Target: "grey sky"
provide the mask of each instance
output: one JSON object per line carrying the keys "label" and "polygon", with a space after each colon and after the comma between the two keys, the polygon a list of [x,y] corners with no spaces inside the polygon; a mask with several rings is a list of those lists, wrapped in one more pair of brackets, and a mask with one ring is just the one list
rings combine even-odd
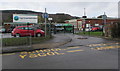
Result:
{"label": "grey sky", "polygon": [[88,17],[96,17],[103,14],[105,11],[107,15],[111,17],[118,17],[118,4],[117,0],[116,2],[53,2],[55,1],[51,2],[30,2],[32,1],[28,2],[19,2],[15,1],[11,2],[3,1],[4,2],[0,2],[0,10],[31,10],[39,12],[44,12],[44,8],[47,8],[47,12],[51,14],[60,13],[65,13],[69,14],[73,16],[79,16],[79,17],[83,16],[83,12],[85,7],[86,9],[86,13]]}

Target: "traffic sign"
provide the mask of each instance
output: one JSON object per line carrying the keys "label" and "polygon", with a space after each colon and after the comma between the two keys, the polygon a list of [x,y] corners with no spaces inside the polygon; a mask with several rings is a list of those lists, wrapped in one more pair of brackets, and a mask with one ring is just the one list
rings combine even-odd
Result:
{"label": "traffic sign", "polygon": [[48,18],[49,17],[48,13],[43,13],[42,16],[44,18]]}
{"label": "traffic sign", "polygon": [[50,21],[54,19],[52,18],[48,18],[49,21],[50,19]]}

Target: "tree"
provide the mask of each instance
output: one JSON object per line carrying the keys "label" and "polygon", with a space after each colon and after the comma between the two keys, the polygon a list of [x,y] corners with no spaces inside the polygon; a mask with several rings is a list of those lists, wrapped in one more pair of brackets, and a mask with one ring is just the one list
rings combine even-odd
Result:
{"label": "tree", "polygon": [[44,18],[41,17],[43,16],[38,16],[38,23],[43,23],[44,22]]}

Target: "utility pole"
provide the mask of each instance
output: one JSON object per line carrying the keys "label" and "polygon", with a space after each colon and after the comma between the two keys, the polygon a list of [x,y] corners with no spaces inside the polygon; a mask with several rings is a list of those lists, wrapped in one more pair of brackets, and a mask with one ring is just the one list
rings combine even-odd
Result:
{"label": "utility pole", "polygon": [[84,7],[84,16],[86,16],[86,12]]}
{"label": "utility pole", "polygon": [[84,25],[83,29],[84,35],[85,33],[86,23],[85,22],[85,18],[87,18],[85,8],[84,9],[84,16],[82,17],[83,19],[83,27]]}

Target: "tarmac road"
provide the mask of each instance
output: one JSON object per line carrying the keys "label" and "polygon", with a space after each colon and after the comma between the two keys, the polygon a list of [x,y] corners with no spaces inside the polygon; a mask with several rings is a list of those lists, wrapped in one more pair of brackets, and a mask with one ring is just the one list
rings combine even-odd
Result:
{"label": "tarmac road", "polygon": [[93,37],[88,37],[90,36],[84,37],[86,36],[81,36],[70,34],[64,34],[72,38],[72,42],[69,43],[62,46],[58,46],[58,48],[48,49],[42,50],[38,50],[30,52],[23,52],[15,53],[3,54],[2,59],[2,68],[5,69],[118,69],[118,48],[120,48],[119,42],[115,41],[106,40],[101,38]]}

